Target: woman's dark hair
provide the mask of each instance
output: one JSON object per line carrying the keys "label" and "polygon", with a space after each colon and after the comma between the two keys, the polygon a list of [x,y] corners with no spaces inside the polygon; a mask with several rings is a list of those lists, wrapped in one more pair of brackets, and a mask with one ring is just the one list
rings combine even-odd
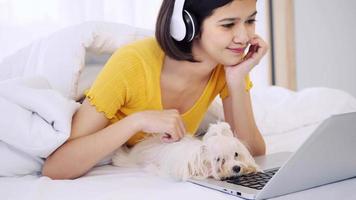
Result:
{"label": "woman's dark hair", "polygon": [[[170,34],[170,25],[174,7],[175,0],[163,0],[158,16],[156,24],[155,36],[160,46],[167,56],[177,60],[184,60],[193,62],[197,62],[194,58],[192,54],[192,42],[187,42],[183,41],[179,42],[173,39]],[[199,37],[201,33],[201,27],[204,20],[208,17],[212,15],[214,10],[220,7],[224,6],[233,1],[234,0],[186,0],[184,5],[184,9],[194,15],[198,27],[197,34]]]}

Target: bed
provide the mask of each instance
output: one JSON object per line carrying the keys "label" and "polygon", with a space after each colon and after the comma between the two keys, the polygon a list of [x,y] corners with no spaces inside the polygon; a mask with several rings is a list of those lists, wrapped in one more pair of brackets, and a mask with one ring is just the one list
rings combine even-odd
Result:
{"label": "bed", "polygon": [[[126,26],[100,23],[101,24],[86,24],[59,32],[52,36],[37,42],[4,60],[0,65],[0,137],[0,199],[6,200],[19,199],[33,200],[48,199],[133,199],[187,199],[222,200],[239,198],[187,182],[178,182],[155,176],[137,168],[121,168],[110,165],[102,165],[94,168],[84,176],[74,180],[53,180],[34,173],[27,173],[33,171],[39,171],[43,159],[67,139],[71,116],[78,106],[78,102],[85,89],[89,87],[102,65],[102,58],[89,58],[89,52],[94,52],[99,54],[110,53],[119,46],[152,33]],[[310,135],[322,121],[334,114],[356,111],[356,98],[342,91],[328,88],[310,88],[297,92],[274,86],[269,86],[264,88],[255,88],[251,90],[252,102],[257,125],[263,135],[267,145],[267,154],[283,151],[295,151]],[[355,178],[279,197],[274,199],[356,199],[356,178]],[[33,120],[25,124],[13,126],[15,119],[18,124],[23,123],[23,114],[36,118],[41,126],[46,125],[50,133],[51,137],[46,138],[34,131],[25,134],[21,132],[28,127],[34,128]],[[205,131],[208,124],[223,118],[221,102],[217,99],[211,106],[199,131]],[[15,161],[19,149],[31,156],[24,158],[22,153]],[[28,164],[27,168],[19,170],[14,168],[24,167],[23,163]],[[61,61],[57,60],[58,51],[61,51]],[[2,173],[4,168],[12,173]],[[36,136],[36,144],[30,138]],[[14,87],[20,92],[14,93]],[[85,62],[92,63],[85,67]],[[14,81],[13,77],[21,77]],[[10,109],[12,105],[17,111]],[[63,41],[69,42],[66,46]],[[12,119],[8,118],[10,112]],[[26,144],[30,150],[26,149]]]}
{"label": "bed", "polygon": [[[30,176],[0,178],[0,195],[1,199],[24,199],[28,200],[53,199],[67,199],[68,200],[89,199],[93,200],[98,199],[163,199],[195,199],[216,200],[239,199],[239,198],[187,182],[178,182],[154,176],[139,169],[131,168],[121,168],[109,165],[97,167],[84,176],[75,180],[52,180],[46,177]],[[278,199],[356,199],[356,194],[354,190],[356,187],[356,178],[331,184],[275,198]],[[277,152],[281,150],[285,150],[294,151],[311,133],[317,126],[317,124],[300,128],[286,133],[265,137],[269,153]]]}

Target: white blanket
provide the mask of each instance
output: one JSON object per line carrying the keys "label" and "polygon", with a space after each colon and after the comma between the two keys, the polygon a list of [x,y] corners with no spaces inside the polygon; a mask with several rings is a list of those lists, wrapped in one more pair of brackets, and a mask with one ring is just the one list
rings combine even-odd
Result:
{"label": "white blanket", "polygon": [[44,159],[67,140],[70,134],[72,116],[79,105],[71,99],[77,100],[82,94],[78,89],[79,77],[85,65],[85,56],[88,51],[97,54],[106,53],[111,54],[120,46],[151,34],[153,32],[121,24],[98,22],[89,22],[61,30],[49,36],[34,42],[27,47],[4,59],[0,66],[0,176],[9,176],[39,173]]}
{"label": "white blanket", "polygon": [[65,98],[58,92],[50,88],[48,82],[43,77],[25,78],[11,79],[0,83],[0,155],[1,159],[0,170],[0,176],[6,176],[28,174],[39,172],[41,168],[42,160],[41,158],[45,158],[49,155],[64,142],[69,137],[71,128],[71,119],[79,104],[72,100]]}

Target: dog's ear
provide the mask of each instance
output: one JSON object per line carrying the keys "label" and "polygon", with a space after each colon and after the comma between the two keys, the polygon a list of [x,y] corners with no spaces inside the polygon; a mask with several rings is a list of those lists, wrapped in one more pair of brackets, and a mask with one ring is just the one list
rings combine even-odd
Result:
{"label": "dog's ear", "polygon": [[207,146],[203,145],[201,145],[198,151],[196,151],[194,156],[189,160],[187,166],[187,170],[183,170],[185,171],[183,179],[184,180],[189,179],[187,178],[193,177],[199,179],[204,179],[209,177],[211,173],[211,164],[208,157],[208,151]]}
{"label": "dog's ear", "polygon": [[215,124],[210,124],[208,129],[206,133],[203,138],[203,140],[204,140],[210,137],[215,136],[220,136],[218,135],[225,136],[229,136],[233,137],[233,132],[232,132],[229,124],[225,122],[218,122]]}

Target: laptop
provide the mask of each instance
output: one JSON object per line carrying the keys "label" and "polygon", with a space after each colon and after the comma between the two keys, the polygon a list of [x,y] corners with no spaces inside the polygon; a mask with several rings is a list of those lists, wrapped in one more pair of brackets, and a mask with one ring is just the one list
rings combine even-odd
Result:
{"label": "laptop", "polygon": [[356,177],[356,158],[354,155],[356,151],[356,112],[334,115],[323,121],[305,142],[299,148],[295,153],[285,152],[277,153],[259,157],[255,157],[257,164],[259,164],[263,172],[240,176],[241,177],[232,177],[222,181],[218,181],[211,178],[202,180],[190,179],[189,182],[247,199],[264,199],[283,195],[350,178]]}

